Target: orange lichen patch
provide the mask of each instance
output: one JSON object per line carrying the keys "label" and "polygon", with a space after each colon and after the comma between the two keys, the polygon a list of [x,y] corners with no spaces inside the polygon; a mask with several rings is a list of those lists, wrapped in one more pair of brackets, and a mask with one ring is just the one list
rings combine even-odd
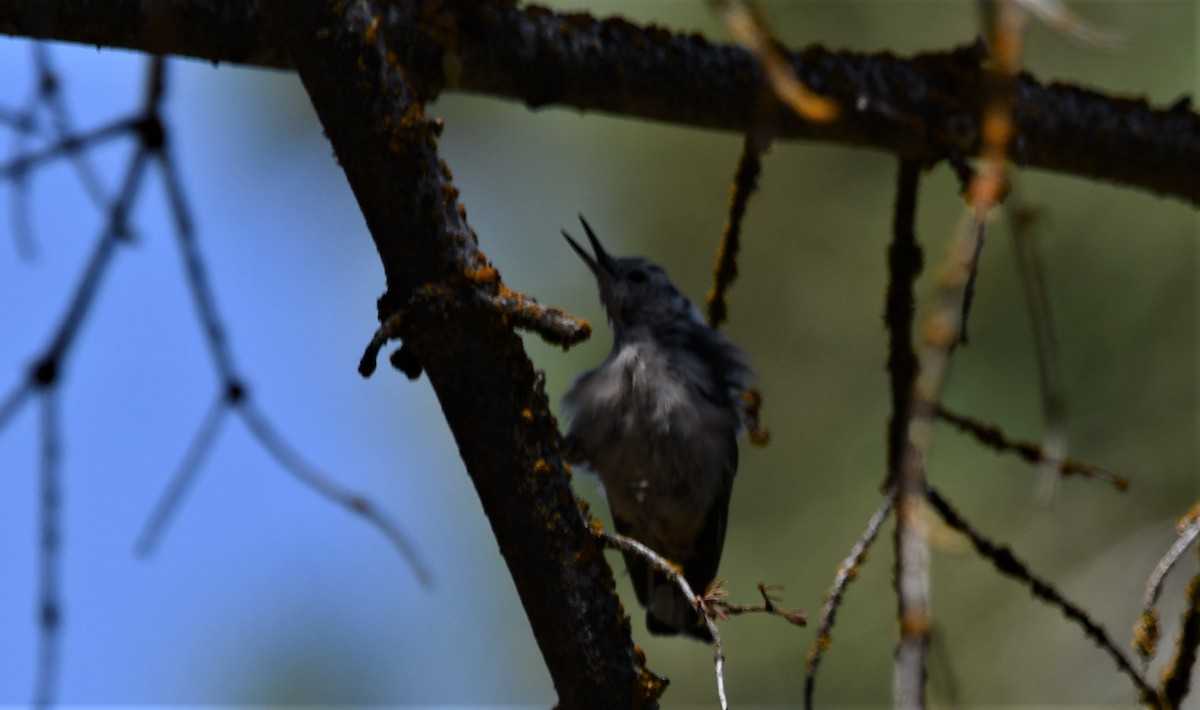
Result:
{"label": "orange lichen patch", "polygon": [[643,661],[639,669],[639,687],[642,693],[641,701],[648,704],[654,704],[662,695],[669,684],[668,680],[659,676],[648,670],[645,666]]}
{"label": "orange lichen patch", "polygon": [[465,279],[478,285],[498,283],[500,278],[498,271],[493,267],[489,265],[478,269],[466,269],[462,272]]}
{"label": "orange lichen patch", "polygon": [[604,531],[603,524],[597,519],[591,517],[588,521],[588,526],[590,531],[593,536],[598,538],[603,537]]}
{"label": "orange lichen patch", "polygon": [[906,637],[927,636],[929,628],[929,618],[927,614],[920,610],[909,610],[902,615],[901,620],[901,635]]}
{"label": "orange lichen patch", "polygon": [[924,330],[924,336],[926,340],[930,345],[941,348],[948,348],[953,341],[957,339],[958,335],[958,331],[950,321],[945,316],[936,316],[930,318]]}
{"label": "orange lichen patch", "polygon": [[[523,408],[520,414],[521,419],[527,423],[532,423],[534,418],[532,410],[528,408]],[[544,459],[539,458],[535,463],[534,468],[534,472],[539,472],[539,467],[547,465]]]}
{"label": "orange lichen patch", "polygon": [[582,541],[580,547],[573,555],[574,561],[577,565],[590,564],[595,562],[598,558],[602,557],[603,551],[603,547],[594,539]]}
{"label": "orange lichen patch", "polygon": [[1134,628],[1134,647],[1143,658],[1153,657],[1156,652],[1161,632],[1156,611],[1145,611]]}
{"label": "orange lichen patch", "polygon": [[762,403],[762,396],[757,389],[751,388],[740,393],[740,407],[747,430],[748,439],[754,446],[765,446],[770,441],[770,429],[759,422],[759,414]]}
{"label": "orange lichen patch", "polygon": [[374,16],[364,31],[364,39],[367,44],[375,44],[378,40],[378,29],[381,23],[382,19],[380,16]]}
{"label": "orange lichen patch", "polygon": [[[534,461],[533,472],[538,475],[547,475],[553,472],[552,468],[544,458],[540,458]],[[532,418],[532,413],[530,412],[530,418]],[[529,410],[525,410],[525,412],[529,412]]]}
{"label": "orange lichen patch", "polygon": [[1179,519],[1176,525],[1177,532],[1181,533],[1185,530],[1193,525],[1200,517],[1200,502],[1197,502]]}

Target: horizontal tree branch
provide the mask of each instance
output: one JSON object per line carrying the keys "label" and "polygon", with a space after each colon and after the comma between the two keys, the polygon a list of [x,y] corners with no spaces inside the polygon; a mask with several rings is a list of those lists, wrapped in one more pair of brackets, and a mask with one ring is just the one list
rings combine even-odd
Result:
{"label": "horizontal tree branch", "polygon": [[[764,83],[756,61],[742,48],[616,19],[598,20],[586,14],[560,14],[532,6],[516,9],[503,0],[419,0],[409,3],[381,30],[407,34],[419,27],[424,50],[439,60],[415,78],[432,97],[443,88],[518,99],[532,106],[560,105],[714,129],[744,131],[751,126],[772,125],[780,138],[817,140],[871,147],[922,160],[977,154],[979,146],[979,121],[986,84],[983,50],[978,45],[902,58],[886,53],[863,54],[812,47],[790,54],[797,75],[812,89],[837,100],[843,107],[838,120],[823,124],[805,123],[764,98]],[[1200,119],[1186,100],[1156,110],[1146,100],[1116,97],[1064,83],[1044,84],[1023,73],[1013,81],[1016,140],[1011,154],[1023,165],[1144,189],[1200,204]],[[75,42],[288,69],[288,54],[266,29],[261,0],[0,0],[0,31],[19,36]]]}

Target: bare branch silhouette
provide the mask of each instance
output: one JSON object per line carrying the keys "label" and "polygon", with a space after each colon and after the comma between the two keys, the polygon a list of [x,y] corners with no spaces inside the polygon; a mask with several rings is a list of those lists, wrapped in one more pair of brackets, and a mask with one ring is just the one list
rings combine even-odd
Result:
{"label": "bare branch silhouette", "polygon": [[968,537],[975,549],[1001,573],[1014,578],[1029,587],[1032,594],[1060,610],[1067,618],[1081,627],[1086,635],[1115,661],[1119,670],[1130,679],[1139,693],[1142,702],[1151,705],[1157,704],[1158,695],[1125,655],[1114,643],[1105,629],[1091,618],[1086,611],[1070,601],[1048,581],[1035,575],[1005,546],[996,544],[978,532],[935,490],[930,488],[928,492],[928,499],[934,509],[948,526]]}
{"label": "bare branch silhouette", "polygon": [[707,321],[711,327],[716,328],[727,319],[728,306],[726,292],[737,275],[737,257],[740,246],[741,225],[750,197],[757,188],[758,177],[761,172],[761,157],[769,147],[771,141],[769,132],[751,130],[744,138],[742,152],[736,169],[730,198],[729,213],[724,229],[714,268],[714,283],[707,296]]}
{"label": "bare branch silhouette", "polygon": [[937,417],[953,425],[961,431],[971,434],[979,443],[1000,452],[1013,453],[1029,462],[1043,466],[1051,466],[1055,475],[1078,475],[1108,482],[1118,491],[1126,491],[1130,484],[1128,478],[1097,466],[1062,457],[1054,458],[1046,449],[1044,445],[1010,438],[997,426],[987,424],[950,410],[940,404],[937,409]]}
{"label": "bare branch silhouette", "polygon": [[[158,162],[185,267],[187,280],[223,392],[198,433],[163,500],[156,508],[137,544],[139,551],[148,552],[171,513],[175,510],[215,437],[223,412],[236,408],[260,444],[305,484],[378,527],[410,563],[421,582],[427,585],[430,574],[401,530],[366,498],[347,492],[307,464],[288,447],[266,419],[246,399],[245,390],[235,370],[196,242],[193,223],[168,145],[167,133],[159,115],[166,90],[166,65],[163,57],[150,58],[142,107],[130,117],[119,119],[89,134],[73,134],[64,108],[55,109],[59,140],[47,149],[21,154],[0,168],[0,181],[20,181],[27,173],[62,158],[71,158],[86,185],[94,179],[80,155],[109,140],[133,135],[138,143],[128,165],[120,192],[112,202],[102,201],[108,219],[52,340],[26,375],[0,402],[0,428],[5,426],[34,392],[40,396],[42,413],[42,480],[39,623],[41,636],[34,703],[38,708],[52,705],[59,662],[61,599],[58,569],[60,564],[59,483],[59,426],[55,403],[65,364],[91,310],[104,277],[109,273],[117,245],[128,240],[131,230],[127,220],[140,193],[151,159]],[[44,76],[48,76],[48,59],[38,60]],[[97,182],[89,190],[100,190]]]}
{"label": "bare branch silhouette", "polygon": [[212,450],[229,405],[223,398],[217,398],[211,404],[184,457],[142,529],[135,543],[135,553],[143,557],[153,553],[167,524],[174,515],[199,471],[204,459]]}
{"label": "bare branch silhouette", "polygon": [[[1066,437],[1066,402],[1058,366],[1057,348],[1041,253],[1036,242],[1035,226],[1038,220],[1038,212],[1024,202],[1015,182],[1011,185],[1006,204],[1011,234],[1035,343],[1035,349],[1042,400],[1043,426],[1040,457],[1041,474],[1038,489],[1040,498],[1044,503],[1053,499],[1060,473],[1066,473],[1067,442]],[[1122,479],[1114,476],[1112,483],[1122,489]]]}
{"label": "bare branch silhouette", "polygon": [[56,391],[47,387],[40,398],[41,402],[40,434],[41,442],[40,501],[39,610],[39,648],[34,689],[33,706],[40,709],[50,707],[54,701],[61,654],[62,593],[61,588],[61,491],[58,398]]}

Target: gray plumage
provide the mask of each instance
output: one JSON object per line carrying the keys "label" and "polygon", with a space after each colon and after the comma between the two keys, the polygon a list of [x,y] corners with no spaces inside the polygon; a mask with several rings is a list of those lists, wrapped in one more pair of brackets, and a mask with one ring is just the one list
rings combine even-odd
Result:
{"label": "gray plumage", "polygon": [[[638,540],[681,567],[695,593],[702,594],[716,574],[723,546],[730,495],[738,457],[736,438],[742,425],[738,398],[750,373],[744,354],[704,322],[698,310],[672,285],[663,269],[642,258],[614,258],[606,252],[581,216],[594,257],[563,231],[563,235],[596,276],[603,306],[613,331],[613,348],[601,366],[580,375],[563,399],[564,410],[572,417],[566,443],[567,459],[586,464],[602,481],[617,531]],[[684,633],[707,641],[711,637],[688,601],[664,576],[638,555],[624,554],[639,602],[647,609],[647,628],[657,634]]]}

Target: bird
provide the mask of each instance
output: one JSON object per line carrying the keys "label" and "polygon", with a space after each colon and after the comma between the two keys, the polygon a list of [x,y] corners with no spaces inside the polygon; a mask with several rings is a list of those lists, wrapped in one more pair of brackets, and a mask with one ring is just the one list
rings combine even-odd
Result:
{"label": "bird", "polygon": [[[563,446],[565,460],[589,468],[602,482],[616,532],[639,541],[678,566],[694,592],[702,595],[717,573],[726,534],[731,491],[738,464],[737,437],[745,426],[739,402],[751,372],[745,353],[705,322],[699,311],[674,285],[661,267],[642,257],[614,258],[604,248],[585,219],[579,216],[593,252],[586,251],[564,228],[561,233],[594,275],[613,338],[612,348],[600,366],[580,374],[561,400],[570,422]],[[623,550],[624,560],[640,605],[646,609],[646,628],[655,635],[684,635],[706,642],[713,638],[688,598],[643,556]]]}

